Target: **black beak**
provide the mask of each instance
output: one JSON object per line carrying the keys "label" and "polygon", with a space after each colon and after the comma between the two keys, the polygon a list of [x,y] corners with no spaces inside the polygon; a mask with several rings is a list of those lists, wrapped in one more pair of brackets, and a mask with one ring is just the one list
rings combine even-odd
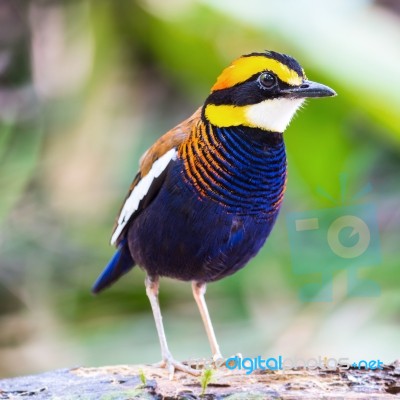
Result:
{"label": "black beak", "polygon": [[293,88],[282,90],[281,93],[287,94],[287,97],[294,98],[305,98],[322,97],[326,97],[335,96],[336,92],[332,89],[325,85],[307,80],[304,80],[303,84],[299,86]]}

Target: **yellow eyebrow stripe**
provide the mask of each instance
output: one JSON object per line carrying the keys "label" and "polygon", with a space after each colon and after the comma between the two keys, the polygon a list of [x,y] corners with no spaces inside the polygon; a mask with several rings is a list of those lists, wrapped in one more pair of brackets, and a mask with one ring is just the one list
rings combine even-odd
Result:
{"label": "yellow eyebrow stripe", "polygon": [[229,88],[245,81],[255,74],[267,70],[274,73],[284,82],[290,85],[300,85],[302,82],[302,78],[295,71],[278,61],[264,56],[250,56],[248,57],[242,57],[234,61],[230,66],[226,68],[218,78],[211,90],[214,91]]}

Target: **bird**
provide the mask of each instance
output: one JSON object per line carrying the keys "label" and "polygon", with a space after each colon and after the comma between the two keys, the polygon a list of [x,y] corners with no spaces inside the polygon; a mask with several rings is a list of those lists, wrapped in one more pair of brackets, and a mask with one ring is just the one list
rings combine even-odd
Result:
{"label": "bird", "polygon": [[160,344],[162,360],[159,366],[167,368],[172,377],[175,369],[194,374],[193,368],[174,359],[168,347],[158,299],[159,279],[165,277],[192,283],[193,295],[205,327],[214,361],[223,360],[210,317],[205,298],[207,284],[220,280],[242,269],[259,251],[268,237],[276,221],[286,189],[286,156],[283,134],[295,114],[307,98],[336,96],[336,92],[328,86],[308,80],[302,67],[292,56],[268,50],[241,55],[222,71],[203,104],[188,118],[162,136],[144,153],[139,162],[139,169],[131,185],[117,217],[110,242],[118,249],[93,286],[92,292],[96,294],[107,288],[137,265],[146,272],[145,286],[152,310]]}

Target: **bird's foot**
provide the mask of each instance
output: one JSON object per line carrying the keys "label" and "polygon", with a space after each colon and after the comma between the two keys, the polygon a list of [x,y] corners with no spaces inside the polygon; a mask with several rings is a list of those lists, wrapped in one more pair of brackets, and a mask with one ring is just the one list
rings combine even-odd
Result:
{"label": "bird's foot", "polygon": [[213,364],[215,368],[218,368],[224,365],[226,361],[222,354],[218,352],[219,353],[214,354],[212,360],[213,360]]}
{"label": "bird's foot", "polygon": [[162,361],[156,364],[155,363],[155,367],[163,368],[167,368],[169,373],[169,379],[172,380],[174,376],[175,370],[178,370],[195,376],[199,376],[201,375],[201,371],[195,369],[178,361],[176,361],[170,354],[166,356],[164,356]]}
{"label": "bird's foot", "polygon": [[226,359],[219,353],[214,355],[212,358],[192,359],[189,361],[189,365],[193,368],[200,371],[203,371],[207,369],[219,369],[219,368],[224,366],[226,362]]}

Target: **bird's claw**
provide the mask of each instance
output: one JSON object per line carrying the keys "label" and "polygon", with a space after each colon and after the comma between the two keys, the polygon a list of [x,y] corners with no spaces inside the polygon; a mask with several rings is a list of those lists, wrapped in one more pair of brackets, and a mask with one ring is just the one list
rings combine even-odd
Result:
{"label": "bird's claw", "polygon": [[216,353],[215,355],[214,353],[212,360],[213,358],[213,365],[217,368],[218,368],[224,364],[225,364],[225,359],[222,355],[221,353]]}
{"label": "bird's claw", "polygon": [[175,360],[171,355],[164,357],[162,361],[156,364],[155,363],[155,367],[164,368],[168,368],[169,378],[171,381],[174,377],[175,370],[178,370],[195,376],[199,376],[201,375],[201,371],[192,368],[180,362]]}

